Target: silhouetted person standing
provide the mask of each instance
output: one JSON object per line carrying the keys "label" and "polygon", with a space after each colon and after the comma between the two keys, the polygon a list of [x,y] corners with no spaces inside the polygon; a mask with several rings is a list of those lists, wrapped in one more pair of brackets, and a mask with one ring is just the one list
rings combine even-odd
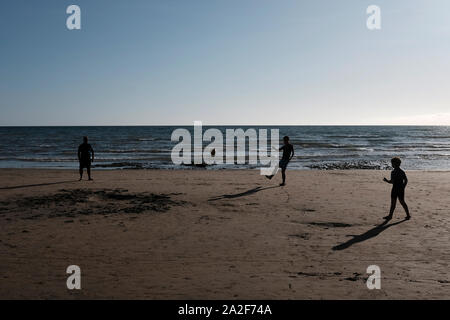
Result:
{"label": "silhouetted person standing", "polygon": [[400,158],[396,157],[391,160],[392,165],[394,169],[391,173],[391,180],[383,179],[384,181],[393,185],[391,193],[391,206],[389,215],[383,218],[388,220],[392,219],[394,211],[396,207],[397,198],[404,209],[406,213],[406,220],[411,218],[408,207],[404,199],[405,193],[405,188],[408,182],[407,176],[404,171],[400,168],[401,162]]}
{"label": "silhouetted person standing", "polygon": [[88,142],[87,136],[83,137],[83,143],[79,146],[78,151],[79,166],[80,180],[81,182],[83,174],[83,169],[85,168],[87,169],[88,179],[92,181],[90,169],[91,169],[91,164],[94,160],[94,151],[92,147]]}

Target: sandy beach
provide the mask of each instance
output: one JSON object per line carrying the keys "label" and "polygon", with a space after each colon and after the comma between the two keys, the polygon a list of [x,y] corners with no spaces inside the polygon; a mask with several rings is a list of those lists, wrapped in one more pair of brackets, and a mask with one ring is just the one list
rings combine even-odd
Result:
{"label": "sandy beach", "polygon": [[[269,181],[252,170],[127,170],[93,171],[94,182],[78,181],[78,172],[71,170],[1,169],[0,174],[0,299],[110,299],[420,299],[448,299],[450,295],[450,215],[450,172],[426,171],[408,171],[409,183],[406,195],[413,219],[405,222],[403,209],[399,205],[392,220],[384,226],[382,217],[388,213],[391,187],[381,181],[389,171],[362,170],[352,171],[288,171],[287,186],[279,187],[280,175]],[[66,267],[77,264],[81,269],[81,290],[67,290],[66,285]],[[373,264],[381,267],[381,290],[369,290],[366,286],[366,268]]]}

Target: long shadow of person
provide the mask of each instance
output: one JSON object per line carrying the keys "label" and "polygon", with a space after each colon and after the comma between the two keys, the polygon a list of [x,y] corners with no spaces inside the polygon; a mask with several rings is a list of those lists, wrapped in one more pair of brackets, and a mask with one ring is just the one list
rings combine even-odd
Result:
{"label": "long shadow of person", "polygon": [[341,244],[337,245],[332,248],[332,250],[344,250],[357,243],[365,241],[375,237],[388,228],[397,225],[406,221],[409,219],[405,219],[394,223],[388,224],[386,224],[390,221],[385,221],[379,225],[378,225],[371,229],[359,235],[351,235],[353,238]]}
{"label": "long shadow of person", "polygon": [[73,181],[65,181],[46,183],[35,184],[23,185],[14,186],[4,187],[0,187],[0,190],[8,190],[24,188],[33,187],[45,186],[52,185],[70,183],[75,182],[75,180],[71,180]]}
{"label": "long shadow of person", "polygon": [[222,199],[228,199],[237,198],[250,195],[261,191],[274,188],[278,188],[279,186],[264,187],[263,189],[261,186],[248,190],[247,191],[235,194],[226,194],[208,199],[208,201],[214,201]]}

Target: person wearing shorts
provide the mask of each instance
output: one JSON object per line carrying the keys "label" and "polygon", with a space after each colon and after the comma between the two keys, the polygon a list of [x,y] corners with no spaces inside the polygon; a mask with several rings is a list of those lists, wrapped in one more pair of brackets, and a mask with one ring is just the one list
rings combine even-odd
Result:
{"label": "person wearing shorts", "polygon": [[94,160],[94,151],[92,147],[88,142],[87,136],[83,137],[83,142],[78,148],[79,169],[80,179],[79,179],[81,182],[83,175],[83,169],[86,168],[88,176],[88,180],[90,181],[92,180],[91,175],[91,164]]}
{"label": "person wearing shorts", "polygon": [[285,174],[287,166],[294,155],[294,149],[292,144],[290,144],[288,135],[283,138],[284,145],[280,148],[280,151],[283,151],[282,159],[279,162],[279,167],[281,168],[282,172],[282,182],[279,186],[284,186],[286,181],[286,174]]}
{"label": "person wearing shorts", "polygon": [[396,157],[390,160],[394,169],[391,173],[391,179],[389,180],[385,178],[383,180],[388,183],[392,184],[391,197],[391,203],[390,212],[388,216],[384,217],[384,219],[388,220],[392,219],[394,211],[396,207],[397,198],[404,209],[406,213],[406,220],[411,218],[408,207],[404,199],[405,195],[405,189],[408,182],[407,177],[404,171],[400,168],[401,162],[400,158]]}

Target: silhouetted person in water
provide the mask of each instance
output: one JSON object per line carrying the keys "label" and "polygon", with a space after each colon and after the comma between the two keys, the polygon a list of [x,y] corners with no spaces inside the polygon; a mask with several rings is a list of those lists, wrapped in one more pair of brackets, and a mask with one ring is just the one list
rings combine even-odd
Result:
{"label": "silhouetted person in water", "polygon": [[94,151],[92,147],[88,142],[87,136],[83,137],[83,143],[79,146],[78,151],[79,166],[80,180],[81,182],[83,174],[83,169],[85,168],[87,169],[88,179],[92,181],[90,169],[91,169],[91,164],[94,160]]}
{"label": "silhouetted person in water", "polygon": [[392,165],[394,169],[391,173],[391,180],[383,179],[384,181],[393,185],[391,193],[391,203],[390,212],[388,216],[384,217],[384,219],[388,220],[392,219],[394,211],[396,207],[397,198],[404,209],[406,213],[406,220],[411,218],[408,207],[404,199],[405,192],[405,188],[408,182],[407,176],[404,171],[400,168],[401,162],[400,158],[396,157],[391,160]]}
{"label": "silhouetted person in water", "polygon": [[[279,186],[283,186],[285,185],[286,177],[285,173],[286,171],[287,165],[294,155],[294,150],[293,145],[289,143],[289,138],[288,136],[284,136],[283,140],[284,144],[282,147],[280,147],[279,151],[283,150],[283,154],[282,158],[279,162],[279,166],[282,170],[282,182]],[[265,176],[269,179],[270,179],[274,176],[272,175],[268,175],[270,176]]]}

